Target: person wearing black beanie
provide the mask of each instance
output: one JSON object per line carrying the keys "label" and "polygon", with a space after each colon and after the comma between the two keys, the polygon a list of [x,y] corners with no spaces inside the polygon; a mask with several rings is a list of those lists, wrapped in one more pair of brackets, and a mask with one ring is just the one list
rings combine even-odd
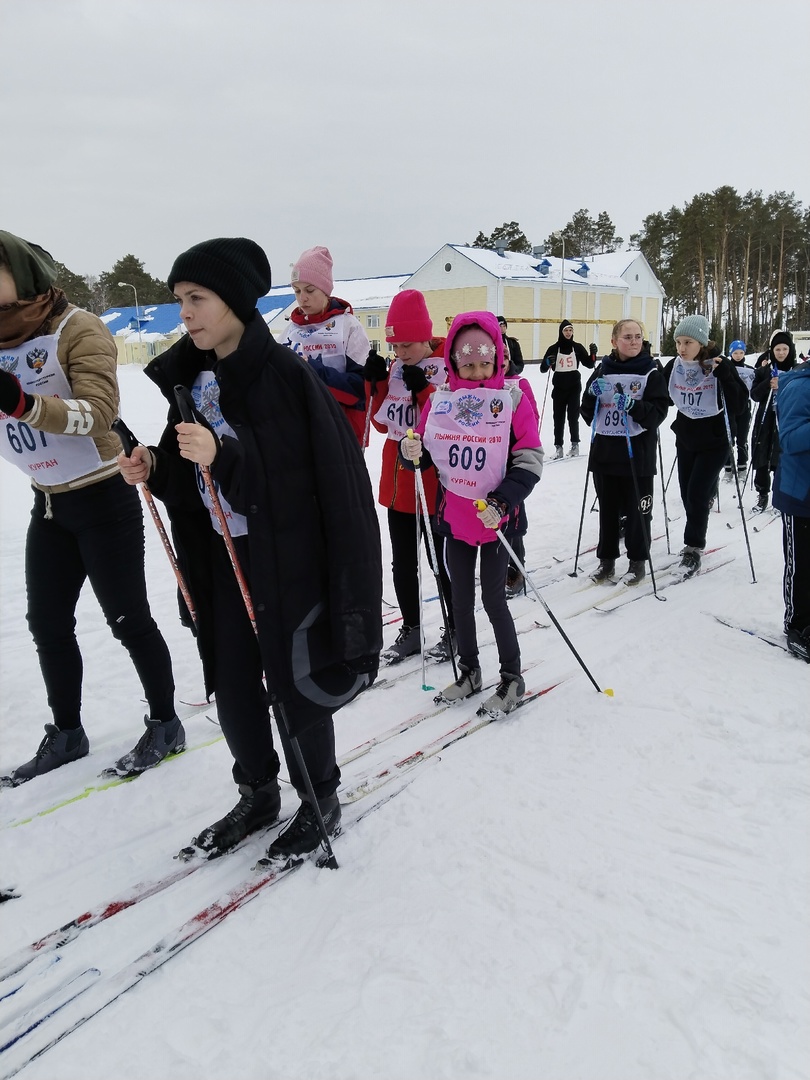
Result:
{"label": "person wearing black beanie", "polygon": [[565,425],[567,416],[571,445],[568,457],[577,457],[579,452],[579,421],[581,398],[581,376],[579,370],[580,365],[590,368],[594,367],[595,357],[589,354],[581,344],[574,341],[574,328],[570,321],[563,319],[559,326],[558,339],[547,349],[541,364],[541,371],[553,370],[552,390],[555,454],[553,460],[563,458],[563,446]]}
{"label": "person wearing black beanie", "polygon": [[245,325],[251,321],[258,299],[267,294],[271,285],[271,269],[265,252],[254,241],[244,238],[218,238],[198,243],[177,257],[168,276],[168,288],[173,291],[177,282],[191,282],[215,292]]}
{"label": "person wearing black beanie", "polygon": [[[336,791],[341,777],[335,756],[334,713],[375,679],[382,642],[382,569],[379,527],[362,451],[338,404],[310,365],[273,338],[255,304],[270,286],[270,267],[264,251],[251,240],[220,238],[199,243],[177,257],[168,279],[188,333],[145,369],[170,403],[169,422],[157,447],[135,447],[130,458],[119,457],[122,474],[131,485],[147,481],[154,495],[165,501],[197,615],[198,643],[208,695],[215,692],[218,717],[234,761],[232,773],[241,797],[232,810],[196,835],[191,850],[210,858],[226,853],[248,835],[273,824],[280,812],[279,764],[270,719],[272,706],[292,783],[302,802],[287,828],[273,842],[267,856],[284,862],[299,861],[320,847],[319,814],[329,836],[338,833],[341,813]],[[209,468],[252,602],[255,623],[249,618],[204,470]],[[188,389],[196,407],[196,423],[182,422],[175,387]]]}
{"label": "person wearing black beanie", "polygon": [[750,392],[752,400],[758,403],[752,431],[752,467],[754,471],[754,486],[759,496],[754,511],[761,512],[767,509],[771,485],[771,476],[778,463],[780,452],[779,436],[776,421],[775,405],[779,379],[782,374],[793,369],[796,363],[796,348],[792,336],[788,331],[778,330],[772,333],[767,351],[758,358],[752,387]]}

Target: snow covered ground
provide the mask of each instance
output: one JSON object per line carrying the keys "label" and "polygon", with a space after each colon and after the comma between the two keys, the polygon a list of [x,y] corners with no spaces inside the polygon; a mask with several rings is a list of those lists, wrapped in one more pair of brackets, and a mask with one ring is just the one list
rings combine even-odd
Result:
{"label": "snow covered ground", "polygon": [[[338,872],[306,867],[263,893],[24,1070],[29,1080],[165,1080],[381,1080],[486,1077],[508,1080],[785,1080],[810,1076],[808,1025],[809,669],[784,652],[713,620],[716,614],[781,638],[781,531],[778,521],[750,537],[758,582],[753,585],[743,533],[729,485],[709,527],[719,569],[609,613],[585,611],[585,578],[570,578],[586,472],[585,457],[548,466],[528,506],[527,562],[549,586],[542,592],[598,683],[616,696],[596,692],[553,626],[520,636],[529,689],[563,683],[507,720],[491,724],[412,771],[410,786],[335,842]],[[140,688],[126,654],[112,638],[89,591],[79,604],[78,626],[85,662],[84,722],[92,743],[89,758],[1,796],[0,884],[16,884],[22,897],[0,906],[3,956],[136,883],[176,867],[171,854],[236,802],[227,749],[203,713],[186,722],[190,750],[142,778],[34,816],[96,782],[98,772],[135,743],[141,728]],[[9,771],[34,752],[49,714],[24,616],[23,555],[30,494],[23,476],[2,462],[1,772]],[[114,972],[249,873],[265,837],[88,932],[61,952],[61,977],[92,967]],[[341,754],[431,704],[417,671],[386,689],[373,689],[339,715],[337,727]],[[145,521],[152,606],[172,649],[181,697],[199,695],[200,678],[194,643],[177,621],[174,581],[150,520]],[[475,707],[461,706],[384,743],[344,768],[344,784],[400,759],[468,717]],[[138,369],[123,368],[121,413],[142,441],[153,441],[163,426],[163,400]],[[524,597],[512,602],[519,627],[549,621],[539,602]],[[659,484],[656,494],[654,558],[662,565],[668,554]],[[582,547],[596,542],[597,522],[588,493]],[[440,688],[452,679],[449,666],[428,668],[429,682]],[[429,641],[439,635],[438,603],[426,605]],[[366,457],[376,483],[382,441],[377,436]],[[494,648],[482,650],[485,680],[497,675]],[[673,436],[662,428],[665,474],[674,458]],[[672,553],[682,545],[683,516],[670,525]],[[674,481],[667,494],[670,517],[683,515]],[[0,1057],[0,1076],[6,1076],[23,1043]],[[533,367],[527,372],[541,401],[546,379]],[[552,444],[550,400],[542,429],[546,448]]]}

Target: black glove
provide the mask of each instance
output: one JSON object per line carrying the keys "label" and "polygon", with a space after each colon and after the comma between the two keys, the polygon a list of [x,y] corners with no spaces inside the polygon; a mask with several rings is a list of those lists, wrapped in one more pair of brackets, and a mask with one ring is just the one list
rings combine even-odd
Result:
{"label": "black glove", "polygon": [[594,358],[598,355],[598,348],[596,343],[591,343],[589,347],[589,352],[591,357]]}
{"label": "black glove", "polygon": [[0,368],[0,410],[11,416],[18,415],[28,411],[33,407],[34,401],[31,395],[25,394],[18,379],[12,373]]}
{"label": "black glove", "polygon": [[364,380],[374,383],[382,382],[386,379],[388,372],[387,363],[384,357],[372,349],[369,353],[365,364],[362,370]]}
{"label": "black glove", "polygon": [[428,381],[423,369],[417,365],[403,365],[402,370],[402,379],[405,386],[411,393],[419,393],[427,387]]}

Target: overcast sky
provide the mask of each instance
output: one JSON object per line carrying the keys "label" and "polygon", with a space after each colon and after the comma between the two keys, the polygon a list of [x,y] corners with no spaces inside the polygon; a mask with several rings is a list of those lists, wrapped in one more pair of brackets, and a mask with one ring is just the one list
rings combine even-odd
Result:
{"label": "overcast sky", "polygon": [[579,210],[607,211],[626,240],[646,216],[728,183],[738,190],[790,191],[810,206],[807,45],[810,40],[810,4],[805,0],[525,0],[89,0],[0,0],[0,226],[42,245],[77,274],[99,273],[129,252],[142,259],[148,272],[165,280],[175,255],[197,241],[221,235],[248,235],[267,249],[276,284],[289,282],[289,266],[305,248],[319,243],[331,248],[337,277],[413,272],[445,242],[464,243],[506,221],[517,220],[535,245]]}

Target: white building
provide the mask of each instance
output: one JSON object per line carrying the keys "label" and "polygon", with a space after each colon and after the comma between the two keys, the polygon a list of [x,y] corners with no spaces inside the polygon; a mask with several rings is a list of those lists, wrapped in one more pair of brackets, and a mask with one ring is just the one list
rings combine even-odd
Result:
{"label": "white building", "polygon": [[580,259],[562,259],[446,244],[410,277],[404,285],[424,292],[437,336],[446,333],[448,319],[463,311],[485,310],[504,315],[509,324],[509,334],[519,339],[525,359],[540,359],[548,346],[557,340],[559,322],[565,317],[575,325],[575,338],[587,347],[592,340],[598,344],[600,354],[608,353],[611,327],[621,318],[630,317],[640,321],[656,352],[660,348],[663,289],[644,256],[638,251],[616,252]]}

